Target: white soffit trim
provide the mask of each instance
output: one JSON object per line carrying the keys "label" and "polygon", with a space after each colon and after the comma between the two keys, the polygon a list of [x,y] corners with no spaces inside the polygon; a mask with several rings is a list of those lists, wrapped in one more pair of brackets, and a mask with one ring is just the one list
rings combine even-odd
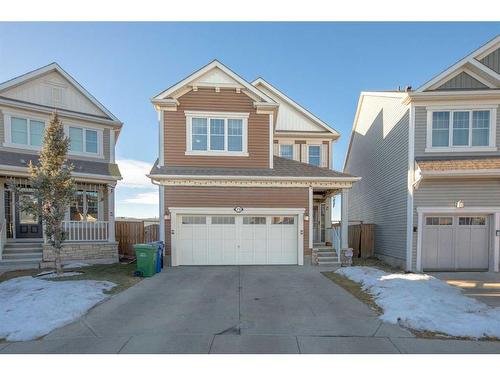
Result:
{"label": "white soffit trim", "polygon": [[490,75],[491,69],[489,69],[480,62],[479,65],[471,63],[474,59],[485,57],[483,55],[486,51],[490,51],[495,49],[500,43],[500,35],[499,35],[478,49],[474,51],[456,63],[421,86],[414,91],[417,92],[422,92],[428,89],[433,86],[437,85],[448,78],[453,72],[458,69],[469,63],[483,70],[486,74]]}
{"label": "white soffit trim", "polygon": [[267,181],[303,181],[307,182],[322,181],[334,182],[338,181],[345,182],[353,182],[361,180],[361,177],[297,177],[289,176],[291,177],[271,176],[253,176],[221,175],[173,175],[151,174],[145,175],[153,180],[162,179],[187,179],[200,180],[198,179],[207,180],[249,180],[260,181],[258,180]]}
{"label": "white soffit trim", "polygon": [[324,122],[320,119],[283,93],[262,78],[258,78],[252,82],[252,85],[258,88],[257,86],[261,85],[265,87],[285,102],[290,105],[311,120],[318,125],[322,127],[340,138],[340,134],[334,129],[329,126]]}
{"label": "white soffit trim", "polygon": [[60,74],[66,79],[82,94],[114,121],[121,123],[121,121],[116,117],[105,107],[91,94],[82,86],[70,75],[56,63],[54,62],[50,64],[12,79],[7,81],[0,84],[0,92],[41,76],[52,71],[56,71]]}
{"label": "white soffit trim", "polygon": [[165,90],[160,93],[152,98],[152,102],[156,102],[160,100],[169,98],[172,94],[208,72],[213,69],[217,68],[219,69],[236,81],[249,91],[255,95],[260,98],[265,102],[275,104],[273,100],[256,88],[249,83],[227,67],[217,60],[214,60],[200,69],[196,71],[184,79]]}

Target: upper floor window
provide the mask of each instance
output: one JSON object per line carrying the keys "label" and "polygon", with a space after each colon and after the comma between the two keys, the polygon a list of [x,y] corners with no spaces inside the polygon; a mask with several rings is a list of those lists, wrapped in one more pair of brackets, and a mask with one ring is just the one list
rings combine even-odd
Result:
{"label": "upper floor window", "polygon": [[11,143],[17,145],[23,145],[27,146],[40,147],[43,141],[43,137],[45,125],[43,121],[26,118],[12,116],[10,119],[10,129]]}
{"label": "upper floor window", "polygon": [[197,155],[195,154],[218,155],[247,155],[247,122],[248,114],[234,113],[226,113],[186,111],[187,125],[187,132],[186,143],[187,149],[186,154]]}
{"label": "upper floor window", "polygon": [[77,153],[99,154],[98,139],[98,131],[95,129],[90,129],[79,127],[71,126],[69,127],[70,149],[71,151]]}
{"label": "upper floor window", "polygon": [[312,165],[317,166],[319,167],[321,163],[321,149],[320,145],[309,145],[308,148],[308,163]]}
{"label": "upper floor window", "polygon": [[281,144],[280,143],[279,148],[280,157],[293,160],[293,144]]}
{"label": "upper floor window", "polygon": [[461,109],[455,110],[442,110],[430,111],[428,117],[427,151],[477,151],[495,149],[495,136],[496,132],[494,120],[496,109],[481,109],[475,110]]}

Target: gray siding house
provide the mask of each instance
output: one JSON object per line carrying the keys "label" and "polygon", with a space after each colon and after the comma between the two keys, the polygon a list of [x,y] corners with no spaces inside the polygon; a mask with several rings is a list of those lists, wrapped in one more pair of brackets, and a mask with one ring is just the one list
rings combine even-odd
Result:
{"label": "gray siding house", "polygon": [[375,252],[378,257],[390,263],[415,272],[439,270],[457,271],[470,270],[499,271],[500,257],[500,36],[498,36],[415,90],[407,89],[401,91],[361,92],[343,172],[363,177],[350,191],[349,220],[375,223]]}

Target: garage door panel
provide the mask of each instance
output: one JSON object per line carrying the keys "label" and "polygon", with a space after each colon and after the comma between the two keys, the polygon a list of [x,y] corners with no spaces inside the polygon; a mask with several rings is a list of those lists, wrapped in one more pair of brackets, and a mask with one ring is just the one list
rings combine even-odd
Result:
{"label": "garage door panel", "polygon": [[454,252],[453,237],[453,228],[448,227],[438,229],[438,242],[437,265],[438,268],[447,268],[453,265],[455,256]]}
{"label": "garage door panel", "polygon": [[471,230],[471,249],[474,251],[472,255],[470,260],[471,268],[476,269],[487,269],[489,261],[489,252],[487,251],[489,247],[488,227],[482,228],[477,228],[473,227]]}

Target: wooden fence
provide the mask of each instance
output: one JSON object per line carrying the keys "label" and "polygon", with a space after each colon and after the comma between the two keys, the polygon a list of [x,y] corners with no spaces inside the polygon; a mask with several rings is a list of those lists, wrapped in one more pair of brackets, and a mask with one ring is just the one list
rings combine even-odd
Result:
{"label": "wooden fence", "polygon": [[353,257],[364,258],[370,257],[374,255],[374,224],[357,224],[355,225],[349,225],[349,247],[353,249]]}
{"label": "wooden fence", "polygon": [[116,239],[119,244],[119,253],[120,257],[131,258],[135,257],[135,252],[133,246],[134,244],[151,242],[159,240],[159,224],[152,224],[145,226],[143,221],[115,221],[115,231]]}

